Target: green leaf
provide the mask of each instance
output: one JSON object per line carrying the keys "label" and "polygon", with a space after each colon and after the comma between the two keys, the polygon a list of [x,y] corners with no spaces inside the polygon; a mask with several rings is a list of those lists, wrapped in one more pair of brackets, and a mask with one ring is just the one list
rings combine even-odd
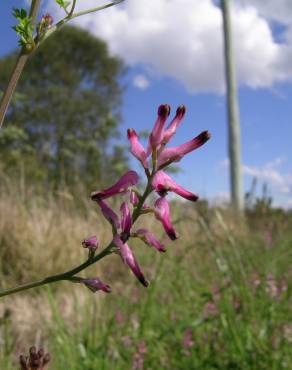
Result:
{"label": "green leaf", "polygon": [[70,5],[70,1],[60,0],[55,0],[58,5],[65,10],[66,10],[66,8]]}
{"label": "green leaf", "polygon": [[32,20],[27,14],[26,10],[22,8],[20,9],[14,8],[13,11],[13,15],[19,22],[18,24],[12,27],[15,30],[19,37],[19,44],[22,46],[33,45],[34,41],[33,34],[34,28],[32,24]]}

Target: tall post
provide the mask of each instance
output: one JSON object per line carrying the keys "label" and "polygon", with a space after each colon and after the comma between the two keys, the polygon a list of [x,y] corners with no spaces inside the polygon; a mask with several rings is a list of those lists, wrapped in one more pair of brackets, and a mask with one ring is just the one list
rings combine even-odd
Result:
{"label": "tall post", "polygon": [[243,197],[241,166],[241,156],[240,133],[239,111],[238,104],[234,57],[232,41],[232,32],[230,12],[230,0],[221,0],[221,6],[223,18],[224,47],[225,63],[225,70],[227,93],[228,119],[228,143],[230,166],[230,181],[232,205],[235,211],[242,211],[244,206]]}

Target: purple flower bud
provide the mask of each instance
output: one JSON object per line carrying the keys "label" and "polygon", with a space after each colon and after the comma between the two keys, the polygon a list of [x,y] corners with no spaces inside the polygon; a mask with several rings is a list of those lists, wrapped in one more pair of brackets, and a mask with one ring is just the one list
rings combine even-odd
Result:
{"label": "purple flower bud", "polygon": [[139,201],[139,199],[135,191],[131,190],[130,195],[130,203],[134,206],[138,205]]}
{"label": "purple flower bud", "polygon": [[139,281],[146,287],[150,284],[148,282],[145,278],[135,257],[132,251],[126,242],[124,244],[119,235],[115,235],[113,241],[114,244],[118,247],[121,257],[125,264],[127,264]]}
{"label": "purple flower bud", "polygon": [[155,237],[149,230],[145,229],[140,229],[136,231],[136,233],[140,238],[140,239],[144,241],[147,245],[152,246],[158,250],[160,252],[166,252],[165,246],[156,239]]}
{"label": "purple flower bud", "polygon": [[123,202],[120,208],[120,210],[122,214],[121,223],[121,227],[122,231],[125,235],[129,235],[132,225],[132,219],[130,210],[128,204],[125,202]]}
{"label": "purple flower bud", "polygon": [[96,235],[92,236],[84,240],[83,240],[82,244],[84,248],[88,248],[90,250],[96,250],[98,247],[98,241],[96,236],[94,236]]}
{"label": "purple flower bud", "polygon": [[144,148],[141,143],[140,144],[139,138],[135,130],[133,129],[128,129],[127,134],[129,140],[131,145],[131,152],[133,155],[135,157],[140,161],[144,168],[148,168],[147,155],[147,154]]}
{"label": "purple flower bud", "polygon": [[167,200],[165,197],[161,197],[155,201],[155,215],[157,219],[161,222],[167,234],[171,240],[175,240],[178,237],[174,228],[170,220],[170,214],[169,205]]}
{"label": "purple flower bud", "polygon": [[153,187],[158,193],[159,194],[163,196],[164,195],[169,191],[173,192],[188,200],[192,201],[196,201],[199,197],[195,194],[190,192],[179,185],[168,175],[164,172],[165,171],[159,170],[155,175],[152,181],[152,185]]}
{"label": "purple flower bud", "polygon": [[100,191],[93,192],[91,195],[91,199],[95,201],[99,199],[105,199],[115,195],[125,193],[128,189],[129,187],[137,184],[139,179],[138,174],[134,171],[129,171],[121,177],[113,186],[104,190]]}
{"label": "purple flower bud", "polygon": [[82,279],[80,282],[84,283],[88,289],[89,288],[94,293],[100,290],[105,291],[103,292],[110,293],[111,291],[111,290],[110,286],[102,282],[99,278],[95,277],[96,278],[90,278]]}
{"label": "purple flower bud", "polygon": [[46,14],[42,17],[42,21],[44,22],[45,26],[49,28],[53,23],[53,17],[48,13]]}
{"label": "purple flower bud", "polygon": [[166,104],[162,105],[160,105],[158,109],[158,116],[153,129],[150,135],[149,142],[150,146],[152,150],[156,150],[161,143],[163,139],[164,131],[164,126],[167,119],[170,113],[170,106]]}

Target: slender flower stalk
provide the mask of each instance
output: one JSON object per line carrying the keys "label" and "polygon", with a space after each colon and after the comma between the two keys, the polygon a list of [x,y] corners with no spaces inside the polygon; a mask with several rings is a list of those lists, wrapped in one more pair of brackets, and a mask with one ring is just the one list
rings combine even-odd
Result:
{"label": "slender flower stalk", "polygon": [[[134,130],[129,130],[128,135],[131,145],[131,152],[143,166],[147,180],[146,186],[143,193],[138,191],[136,187],[139,180],[138,174],[134,171],[128,171],[113,185],[106,189],[93,192],[90,197],[99,207],[102,214],[112,227],[112,241],[99,254],[95,255],[99,243],[95,234],[82,242],[83,246],[89,250],[88,258],[84,263],[66,272],[50,276],[42,280],[26,284],[0,292],[0,297],[36,287],[61,281],[83,284],[93,292],[101,291],[109,293],[112,289],[98,277],[90,278],[84,278],[76,275],[110,254],[115,253],[119,254],[122,260],[130,269],[143,286],[147,287],[149,284],[133,252],[132,239],[139,238],[145,243],[161,252],[165,252],[166,248],[148,229],[144,228],[133,229],[140,216],[145,214],[154,215],[161,223],[165,232],[171,240],[175,240],[178,236],[171,222],[169,203],[167,199],[167,192],[173,192],[190,201],[196,201],[198,196],[179,185],[168,175],[157,167],[157,160],[160,166],[166,167],[172,161],[182,157],[203,144],[210,138],[209,132],[205,131],[194,139],[181,146],[169,149],[164,146],[172,138],[185,114],[185,107],[181,106],[177,109],[175,117],[165,131],[164,127],[171,108],[167,105],[161,105],[158,109],[158,116],[148,141],[148,148],[146,153]],[[120,195],[129,199],[121,203],[120,208],[121,218],[108,204],[106,200],[111,197],[116,197]],[[154,210],[146,201],[150,194],[155,191],[159,196],[154,202]],[[147,159],[152,154],[152,168],[146,167]]]}

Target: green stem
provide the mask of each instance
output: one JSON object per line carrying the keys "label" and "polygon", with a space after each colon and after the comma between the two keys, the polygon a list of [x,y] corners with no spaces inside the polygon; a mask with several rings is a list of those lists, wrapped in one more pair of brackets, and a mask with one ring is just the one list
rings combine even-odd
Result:
{"label": "green stem", "polygon": [[106,248],[93,258],[86,261],[82,264],[66,272],[59,274],[53,275],[41,280],[34,282],[24,284],[17,287],[4,290],[0,292],[0,297],[1,297],[19,292],[44,285],[56,282],[63,280],[70,280],[74,275],[78,273],[100,260],[106,256],[111,253],[112,243],[110,243]]}
{"label": "green stem", "polygon": [[140,197],[139,202],[132,215],[132,225],[136,221],[141,214],[141,211],[143,206],[146,199],[152,191],[151,181],[153,176],[152,175],[148,177],[148,182],[144,192],[142,196]]}
{"label": "green stem", "polygon": [[76,13],[71,16],[72,19],[80,16],[95,12],[105,9],[118,4],[124,1],[125,0],[118,0],[116,1],[112,1],[114,2],[105,5],[93,8],[83,11]]}
{"label": "green stem", "polygon": [[[24,67],[28,59],[29,54],[25,53],[24,47],[22,48],[17,59],[16,63],[9,80],[4,90],[2,98],[0,104],[0,127],[1,129],[7,110],[9,105],[15,89]],[[32,23],[35,23],[39,8],[41,0],[33,0],[31,6],[29,14],[32,20]]]}
{"label": "green stem", "polygon": [[77,0],[73,0],[73,2],[70,12],[68,13],[68,17],[71,17],[75,9],[76,3]]}

